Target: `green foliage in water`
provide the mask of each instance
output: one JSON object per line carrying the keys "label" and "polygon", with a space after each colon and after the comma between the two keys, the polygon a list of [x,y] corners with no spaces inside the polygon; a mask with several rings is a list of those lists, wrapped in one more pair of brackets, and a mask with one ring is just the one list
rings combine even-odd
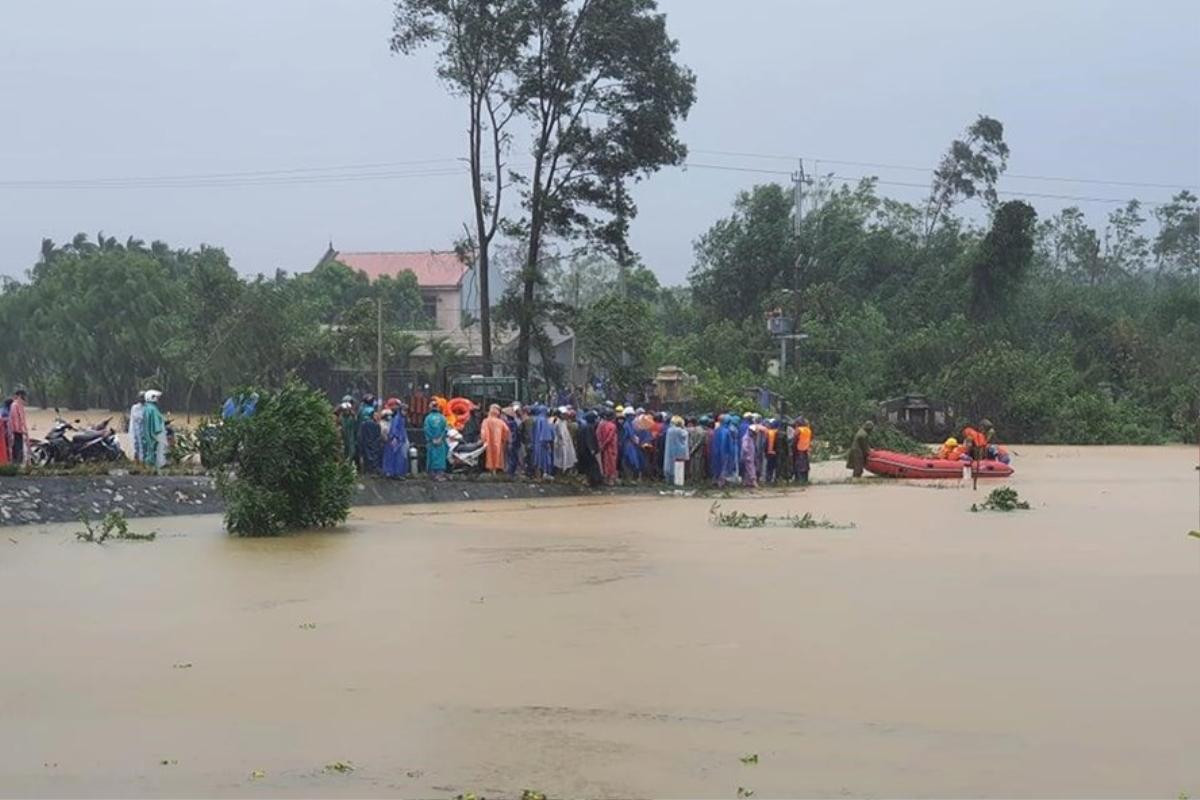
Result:
{"label": "green foliage in water", "polygon": [[971,505],[971,512],[994,511],[1006,512],[1018,510],[1030,510],[1030,504],[1020,499],[1017,491],[1009,487],[1000,487],[991,491],[983,503]]}
{"label": "green foliage in water", "polygon": [[85,516],[80,517],[84,530],[76,532],[77,540],[95,543],[102,543],[110,538],[138,541],[152,541],[156,539],[156,532],[138,533],[129,529],[128,523],[121,511],[109,511],[99,523],[95,525]]}
{"label": "green foliage in water", "polygon": [[225,525],[232,534],[254,536],[279,535],[284,531],[338,525],[348,516],[355,479],[352,466],[341,459],[339,437],[328,401],[318,392],[294,380],[277,392],[259,391],[260,398],[254,415],[225,421],[220,431],[223,464],[217,474],[217,488],[226,503]]}
{"label": "green foliage in water", "polygon": [[737,510],[726,512],[720,511],[720,502],[714,502],[710,508],[709,514],[710,524],[715,526],[739,528],[786,527],[801,529],[821,528],[826,529],[847,529],[855,526],[835,523],[826,519],[816,519],[809,511],[801,515],[789,514],[773,517],[767,514],[753,515]]}

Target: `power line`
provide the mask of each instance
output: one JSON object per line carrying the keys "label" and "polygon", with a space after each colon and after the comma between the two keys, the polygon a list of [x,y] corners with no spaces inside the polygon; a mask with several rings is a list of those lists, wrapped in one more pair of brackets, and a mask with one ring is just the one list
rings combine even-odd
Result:
{"label": "power line", "polygon": [[[690,149],[696,153],[768,160],[776,160],[794,162],[800,158],[842,166],[852,166],[910,171],[932,174],[933,168],[865,161],[855,161],[792,155],[782,155],[720,150]],[[1196,189],[1198,185],[1171,184],[1137,181],[1128,181],[1009,173],[1005,172],[1003,177],[1015,179],[1116,186],[1140,188],[1152,188],[1173,190]]]}
{"label": "power line", "polygon": [[[1120,204],[1128,202],[1128,198],[1120,198],[1098,197],[1004,190],[997,190],[997,195],[1043,199],[1054,199],[1081,202],[1113,203]],[[863,180],[870,180],[879,185],[913,188],[929,190],[929,184],[880,179],[875,176],[845,176],[832,174],[820,176],[815,180],[830,179],[848,183],[856,183]],[[688,162],[681,166],[685,169],[693,168],[764,174],[793,176],[791,171],[774,170]],[[1142,201],[1142,205],[1155,207],[1168,204],[1166,202]]]}
{"label": "power line", "polygon": [[[376,162],[320,167],[302,167],[234,172],[196,173],[175,175],[70,179],[0,179],[0,189],[77,189],[84,190],[232,188],[331,184],[464,175],[465,165],[450,166],[461,160],[454,157],[416,160]],[[999,195],[1080,202],[1125,203],[1128,199],[1024,191],[996,190]],[[689,161],[679,166],[682,170],[696,169],[792,177],[792,171]],[[929,184],[881,179],[876,176],[849,176],[830,173],[823,178],[849,183],[871,178],[879,185],[928,190]],[[696,150],[702,152],[768,159],[796,160],[792,157],[729,151]],[[900,168],[896,165],[821,159],[825,163]],[[1091,181],[1104,184],[1152,186],[1156,184]],[[1165,202],[1144,202],[1148,206],[1161,206]],[[923,168],[903,167],[907,169],[932,172]]]}
{"label": "power line", "polygon": [[[1008,191],[1004,190],[996,190],[996,195],[1044,199],[1070,200],[1080,202],[1115,203],[1122,204],[1128,202],[1128,198],[1112,198],[1054,194],[1050,193]],[[833,174],[824,177],[848,183],[854,183],[864,180],[871,180],[881,185],[917,188],[924,190],[930,189],[927,184],[893,181],[879,179],[874,176],[841,176]],[[1143,206],[1157,206],[1166,205],[1166,202],[1140,201]]]}
{"label": "power line", "polygon": [[428,177],[465,174],[463,167],[442,167],[423,170],[379,170],[336,173],[329,171],[336,168],[299,168],[290,170],[262,171],[242,173],[216,173],[204,175],[125,178],[22,180],[0,180],[0,188],[31,189],[177,189],[318,184]]}

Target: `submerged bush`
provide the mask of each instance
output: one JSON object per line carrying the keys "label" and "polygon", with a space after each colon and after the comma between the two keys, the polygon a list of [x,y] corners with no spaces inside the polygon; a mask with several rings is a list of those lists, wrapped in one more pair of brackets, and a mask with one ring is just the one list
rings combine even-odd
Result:
{"label": "submerged bush", "polygon": [[348,516],[355,478],[352,466],[340,458],[340,440],[328,402],[321,394],[298,382],[291,382],[278,392],[262,392],[254,415],[226,420],[220,429],[221,466],[217,475],[217,487],[226,504],[225,525],[232,534],[259,536],[277,535],[289,530],[332,526],[343,522]]}

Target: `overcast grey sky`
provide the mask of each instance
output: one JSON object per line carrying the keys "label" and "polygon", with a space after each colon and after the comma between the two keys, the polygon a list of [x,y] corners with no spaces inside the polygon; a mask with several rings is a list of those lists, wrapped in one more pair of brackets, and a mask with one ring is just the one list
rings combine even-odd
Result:
{"label": "overcast grey sky", "polygon": [[[386,0],[134,0],[7,1],[0,12],[0,274],[19,275],[35,261],[41,238],[67,239],[78,231],[164,240],[175,246],[223,245],[241,272],[308,269],[330,239],[344,250],[447,248],[470,211],[466,180],[441,162],[366,169],[392,177],[357,181],[187,188],[27,188],[4,182],[208,174],[456,158],[462,150],[463,113],[433,77],[431,57],[393,57],[388,49],[392,4]],[[1011,173],[1194,185],[1200,173],[1200,1],[1010,0],[1004,3],[778,0],[659,0],[686,62],[698,75],[698,101],[682,130],[696,163],[789,172],[794,162],[704,152],[725,151],[922,166],[933,165],[952,137],[981,112],[1005,123]],[[637,188],[633,245],[665,282],[681,282],[692,262],[692,240],[727,211],[736,191],[773,178],[768,174],[695,168],[663,171]],[[1171,190],[1006,179],[1001,186],[1013,191],[1162,200]],[[825,164],[822,170],[923,184],[925,173]],[[883,187],[894,196],[915,200],[921,188]],[[1064,202],[1034,199],[1039,211],[1055,211]],[[1097,220],[1112,206],[1084,203]]]}

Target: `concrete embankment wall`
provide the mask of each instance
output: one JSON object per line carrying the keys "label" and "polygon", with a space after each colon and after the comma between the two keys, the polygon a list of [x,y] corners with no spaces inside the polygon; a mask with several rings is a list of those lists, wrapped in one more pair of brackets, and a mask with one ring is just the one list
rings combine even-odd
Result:
{"label": "concrete embankment wall", "polygon": [[[83,516],[95,520],[111,511],[120,511],[128,518],[217,513],[223,512],[223,504],[211,479],[205,476],[109,475],[105,476],[21,476],[0,478],[0,525],[20,525],[77,521]],[[607,492],[643,493],[667,488],[662,486],[624,487],[608,490],[592,490],[577,482],[545,482],[475,479],[459,479],[436,482],[423,478],[392,480],[369,478],[360,480],[352,503],[358,506],[444,502],[470,500],[558,497]]]}

